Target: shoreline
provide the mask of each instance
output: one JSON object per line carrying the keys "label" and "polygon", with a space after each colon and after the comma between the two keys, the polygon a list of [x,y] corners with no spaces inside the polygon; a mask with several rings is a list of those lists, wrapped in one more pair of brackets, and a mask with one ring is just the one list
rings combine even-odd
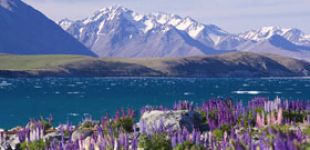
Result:
{"label": "shoreline", "polygon": [[[278,98],[271,100],[261,97],[257,97],[248,102],[248,104],[243,105],[230,99],[213,99],[206,101],[200,106],[188,101],[180,101],[175,103],[172,108],[168,108],[161,106],[148,106],[141,108],[139,119],[135,119],[136,112],[131,109],[121,109],[113,115],[106,114],[101,120],[93,120],[90,116],[86,117],[78,124],[73,125],[69,122],[53,126],[53,117],[43,118],[36,120],[32,120],[24,127],[17,127],[7,131],[0,132],[0,147],[10,147],[13,149],[21,149],[36,146],[36,149],[46,148],[53,150],[62,147],[70,147],[75,150],[83,147],[87,149],[94,147],[98,149],[122,149],[135,150],[139,148],[150,149],[156,149],[160,148],[177,150],[187,148],[191,148],[197,150],[214,147],[221,147],[225,149],[241,147],[252,149],[256,147],[260,148],[285,149],[292,147],[299,149],[306,148],[310,145],[310,102],[294,101],[283,101]],[[243,145],[251,140],[251,144]],[[270,140],[273,142],[264,143]]]}

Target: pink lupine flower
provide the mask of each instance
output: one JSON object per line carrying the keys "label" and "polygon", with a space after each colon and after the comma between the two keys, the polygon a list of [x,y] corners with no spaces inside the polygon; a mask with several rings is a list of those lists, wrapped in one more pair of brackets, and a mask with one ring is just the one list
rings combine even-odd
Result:
{"label": "pink lupine flower", "polygon": [[260,125],[261,119],[259,113],[257,113],[256,116],[256,123],[259,128],[261,125],[261,123]]}
{"label": "pink lupine flower", "polygon": [[274,115],[274,112],[270,112],[270,124],[273,125],[277,123],[277,121]]}
{"label": "pink lupine flower", "polygon": [[226,131],[224,133],[224,142],[227,142],[227,139],[228,135]]}
{"label": "pink lupine flower", "polygon": [[[259,128],[264,127],[264,117],[261,117],[261,116],[258,112],[256,118],[256,123]],[[262,116],[264,116],[263,114]]]}
{"label": "pink lupine flower", "polygon": [[268,126],[271,125],[271,118],[269,112],[267,115],[267,124]]}
{"label": "pink lupine flower", "polygon": [[282,122],[283,118],[283,110],[284,109],[280,108],[277,114],[277,123],[279,126]]}

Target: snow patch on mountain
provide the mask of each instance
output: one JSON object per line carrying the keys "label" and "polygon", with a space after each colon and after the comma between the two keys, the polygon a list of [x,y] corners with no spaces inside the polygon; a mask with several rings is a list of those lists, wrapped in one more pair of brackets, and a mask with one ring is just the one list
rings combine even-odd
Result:
{"label": "snow patch on mountain", "polygon": [[[183,18],[174,14],[160,13],[153,13],[144,15],[122,7],[114,6],[99,10],[89,17],[78,21],[73,21],[66,19],[59,22],[61,27],[87,46],[102,56],[109,55],[117,56],[121,53],[125,57],[125,53],[121,52],[120,48],[127,49],[137,56],[141,53],[146,53],[147,49],[162,51],[170,47],[174,54],[169,54],[169,56],[182,56],[185,54],[197,54],[214,53],[210,51],[217,51],[211,47],[216,47],[215,44],[218,44],[221,39],[228,35],[227,32],[222,30],[214,25],[205,25],[200,23],[189,17]],[[129,50],[129,47],[134,48],[133,43],[139,44],[139,50]],[[165,57],[166,52],[160,52],[160,56]],[[108,51],[109,48],[113,53],[100,52],[103,51]],[[196,52],[185,52],[188,51],[193,51],[194,48]],[[176,40],[182,43],[175,43]],[[150,39],[157,40],[152,42]],[[159,45],[154,45],[153,43],[157,43]],[[134,55],[127,53],[131,56]]]}
{"label": "snow patch on mountain", "polygon": [[[237,51],[267,52],[271,50],[275,53],[286,56],[291,55],[298,58],[308,51],[310,44],[310,35],[306,34],[299,30],[294,28],[282,28],[278,26],[268,26],[238,34],[233,34],[226,31],[213,24],[204,24],[197,21],[190,17],[181,17],[177,15],[161,12],[146,14],[138,13],[123,7],[115,6],[102,9],[96,12],[91,16],[82,20],[74,21],[65,19],[58,23],[61,27],[80,41],[89,48],[96,52],[99,56],[108,57],[178,57],[198,55],[204,55]],[[292,48],[297,48],[299,52],[295,51],[292,51]],[[280,45],[286,45],[283,47]],[[274,37],[281,36],[278,38]]]}
{"label": "snow patch on mountain", "polygon": [[246,33],[241,33],[239,36],[246,39],[250,40],[259,41],[270,39],[271,37],[275,35],[279,35],[292,42],[295,44],[302,45],[307,45],[310,41],[310,39],[306,37],[308,36],[300,30],[295,28],[282,28],[278,26],[266,26],[268,27],[263,27],[257,30],[253,30],[245,32]]}

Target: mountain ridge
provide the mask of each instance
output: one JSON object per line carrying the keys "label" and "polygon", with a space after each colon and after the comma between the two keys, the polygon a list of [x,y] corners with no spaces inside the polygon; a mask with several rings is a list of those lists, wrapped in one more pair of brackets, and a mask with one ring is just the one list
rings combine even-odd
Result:
{"label": "mountain ridge", "polygon": [[[277,43],[269,44],[270,51],[274,50],[273,53],[285,56],[294,56],[294,58],[303,59],[309,59],[310,35],[304,33],[300,30],[293,28],[267,27],[263,27],[257,30],[250,30],[243,33],[233,34],[228,32],[213,24],[203,24],[189,17],[183,17],[173,14],[158,12],[156,13],[142,14],[120,6],[101,9],[89,17],[78,21],[66,20],[61,20],[58,24],[65,30],[76,38],[85,45],[97,53],[100,57],[181,57],[201,55],[207,55],[210,53],[201,53],[206,49],[212,50],[211,54],[214,53],[222,53],[234,51],[248,51],[260,53],[260,51],[269,51],[260,47],[261,43],[270,41],[272,37],[277,35],[283,37],[286,41],[282,40],[283,43]],[[177,42],[180,45],[187,45],[184,47],[179,47],[172,42],[176,37],[170,37],[165,40],[159,41],[149,38],[150,34],[159,38],[164,39],[163,37],[168,36],[167,31],[175,30],[188,36]],[[293,55],[289,52],[289,50],[278,46],[282,44],[287,45],[295,45],[293,47],[298,47],[300,51]],[[190,47],[186,43],[187,40],[195,41],[199,45],[204,45],[199,48]],[[115,42],[113,46],[107,47],[110,43],[105,41],[111,41],[111,39],[116,39],[121,36],[128,38],[119,40],[121,42]],[[174,54],[164,53],[169,50],[162,48],[169,44],[169,48],[175,50]],[[163,53],[163,55],[157,55],[153,53],[146,53],[147,50]],[[128,55],[122,53],[118,54],[119,49],[124,49]],[[157,46],[147,43],[150,40],[154,40]],[[131,43],[140,43],[135,50]],[[124,31],[116,34],[111,33],[115,30]],[[109,51],[113,51],[113,55],[106,55]],[[141,55],[134,55],[130,53],[138,53]],[[199,53],[195,52],[191,53],[193,48],[193,51],[200,51]],[[307,58],[301,57],[303,55],[307,56]],[[184,55],[184,51],[188,52]],[[112,34],[103,34],[105,33],[110,33]],[[183,38],[179,36],[178,38]]]}
{"label": "mountain ridge", "polygon": [[110,76],[119,77],[304,77],[310,75],[310,63],[305,61],[269,54],[260,54],[245,52],[233,52],[219,55],[196,56],[181,58],[104,58],[96,58],[92,57],[60,55],[49,56],[45,55],[39,56],[27,56],[5,55],[0,55],[0,77],[7,77],[11,78],[18,77],[106,77]]}
{"label": "mountain ridge", "polygon": [[55,23],[40,12],[36,10],[30,6],[24,3],[20,0],[0,0],[0,53],[19,54],[31,55],[34,54],[76,54],[92,56],[96,56],[95,54],[66,32]]}

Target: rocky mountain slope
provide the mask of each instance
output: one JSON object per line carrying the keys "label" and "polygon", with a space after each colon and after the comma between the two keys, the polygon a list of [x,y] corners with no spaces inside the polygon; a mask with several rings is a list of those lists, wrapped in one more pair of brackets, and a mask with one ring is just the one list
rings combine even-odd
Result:
{"label": "rocky mountain slope", "polygon": [[[217,42],[218,38],[226,36],[228,34],[215,26],[207,26],[199,23],[189,18],[182,18],[176,15],[160,14],[143,15],[122,7],[111,7],[100,10],[90,17],[83,20],[74,22],[67,19],[60,21],[60,25],[67,31],[84,44],[91,49],[98,55],[102,57],[182,57],[198,55],[203,55],[223,53],[223,51],[214,49],[213,45]],[[213,38],[205,36],[209,34],[215,37]]]}
{"label": "rocky mountain slope", "polygon": [[69,54],[82,55],[95,56],[95,54],[78,41],[64,31],[55,23],[38,11],[24,3],[20,0],[0,0],[0,53],[17,54]]}
{"label": "rocky mountain slope", "polygon": [[235,51],[248,51],[256,53],[260,53],[265,52],[302,59],[309,59],[310,36],[297,29],[291,28],[269,27],[264,27],[258,30],[253,30],[238,34],[232,34],[214,25],[201,23],[189,17],[184,18],[177,15],[164,13],[152,13],[147,15],[138,13],[123,7],[110,7],[99,10],[91,16],[82,20],[74,21],[67,19],[60,21],[59,24],[61,27],[80,41],[86,46],[94,51],[98,55],[102,57],[127,57],[131,58],[140,57],[176,57],[199,56],[204,56],[212,54],[217,54]]}

